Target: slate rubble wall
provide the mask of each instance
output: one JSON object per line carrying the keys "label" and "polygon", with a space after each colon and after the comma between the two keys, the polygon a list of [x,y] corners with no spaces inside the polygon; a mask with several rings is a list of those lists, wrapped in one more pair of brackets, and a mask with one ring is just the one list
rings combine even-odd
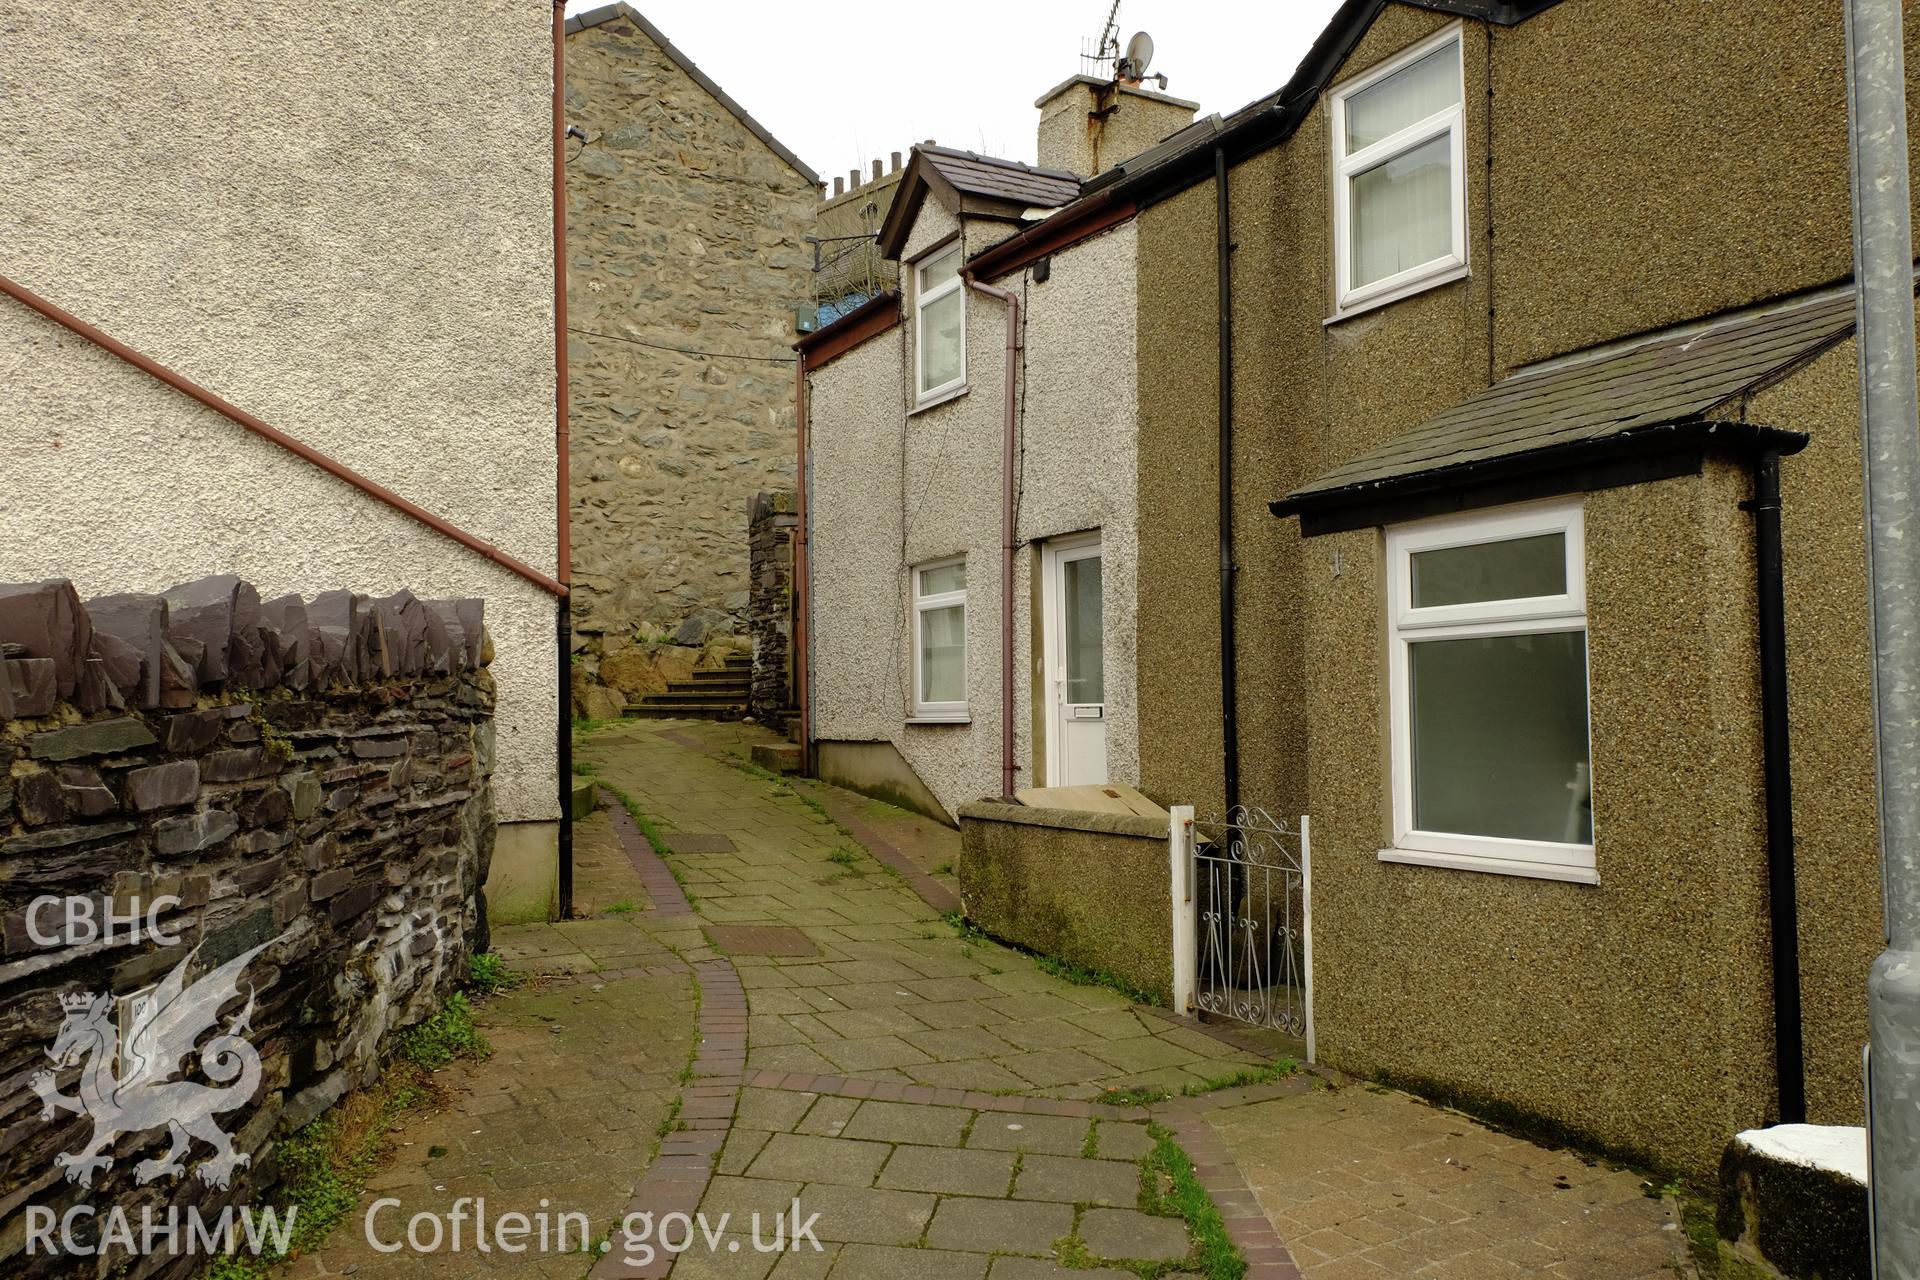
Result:
{"label": "slate rubble wall", "polygon": [[[115,596],[82,603],[67,581],[0,587],[0,1272],[10,1275],[94,1274],[115,1264],[23,1253],[28,1207],[121,1206],[131,1214],[193,1204],[210,1216],[225,1204],[262,1204],[277,1175],[274,1141],[378,1074],[391,1034],[437,1011],[486,939],[482,890],[492,849],[493,687],[480,601],[419,601],[406,592],[378,599],[341,592],[261,603],[251,587],[231,577],[200,580],[161,595]],[[71,1010],[62,999],[79,992],[123,998],[164,980],[184,963],[187,982],[258,946],[244,981],[255,993],[244,1036],[261,1057],[262,1083],[247,1103],[214,1119],[251,1161],[224,1190],[201,1180],[212,1149],[195,1142],[181,1174],[137,1186],[134,1166],[166,1149],[165,1129],[122,1135],[89,1190],[68,1181],[55,1157],[84,1150],[95,1128],[87,1115],[44,1116],[34,1081]],[[121,927],[109,939],[61,929],[62,907],[28,913],[39,898],[90,900],[96,923],[110,903],[122,917],[177,897],[155,920],[172,945]],[[131,1262],[130,1277],[190,1275],[204,1263],[161,1256]],[[81,1067],[54,1068],[59,1091],[73,1096]],[[172,1078],[207,1083],[197,1054]],[[243,1011],[237,998],[219,1012],[223,1030]]]}

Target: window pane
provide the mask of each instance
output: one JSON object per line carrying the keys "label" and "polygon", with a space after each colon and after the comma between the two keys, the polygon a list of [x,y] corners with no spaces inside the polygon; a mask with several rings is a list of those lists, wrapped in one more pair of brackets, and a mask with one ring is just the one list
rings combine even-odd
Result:
{"label": "window pane", "polygon": [[919,594],[923,597],[961,590],[966,587],[966,567],[963,561],[920,570],[919,575],[920,579]]}
{"label": "window pane", "polygon": [[1565,534],[1556,533],[1411,553],[1412,605],[1421,608],[1476,602],[1562,595],[1567,591]]}
{"label": "window pane", "polygon": [[958,702],[965,700],[964,642],[965,618],[964,606],[951,606],[923,611],[920,616],[921,652],[921,684],[920,699],[923,703]]}
{"label": "window pane", "polygon": [[1066,699],[1069,704],[1096,704],[1104,702],[1102,627],[1102,562],[1098,556],[1067,561],[1063,566],[1064,588],[1066,686]]}
{"label": "window pane", "polygon": [[1350,155],[1461,101],[1460,48],[1457,41],[1436,50],[1394,74],[1346,98],[1346,154]]}
{"label": "window pane", "polygon": [[959,380],[963,371],[963,297],[957,290],[922,308],[921,340],[926,344],[922,357],[922,376],[919,390],[923,392]]}
{"label": "window pane", "polygon": [[1356,288],[1446,256],[1452,251],[1453,184],[1450,135],[1444,134],[1351,178],[1351,285]]}
{"label": "window pane", "polygon": [[1584,844],[1592,839],[1585,633],[1570,632],[1421,642],[1409,646],[1414,825],[1422,831]]}
{"label": "window pane", "polygon": [[955,277],[958,272],[961,254],[960,247],[957,243],[952,247],[927,261],[921,267],[921,288],[928,291]]}

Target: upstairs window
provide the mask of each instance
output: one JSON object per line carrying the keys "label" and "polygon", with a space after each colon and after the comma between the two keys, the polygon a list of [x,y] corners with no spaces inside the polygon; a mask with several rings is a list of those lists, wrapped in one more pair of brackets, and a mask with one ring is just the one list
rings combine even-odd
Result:
{"label": "upstairs window", "polygon": [[960,273],[962,248],[957,241],[915,266],[915,321],[916,403],[924,403],[964,386],[965,379],[964,303]]}
{"label": "upstairs window", "polygon": [[1337,312],[1341,314],[1393,300],[1463,273],[1466,265],[1462,40],[1456,27],[1413,48],[1334,92],[1331,101],[1334,168]]}
{"label": "upstairs window", "polygon": [[968,715],[966,684],[966,559],[956,558],[913,568],[914,718],[964,720]]}
{"label": "upstairs window", "polygon": [[1395,844],[1380,859],[1587,882],[1595,880],[1589,736],[1589,696],[1582,512],[1578,505],[1560,505],[1450,518],[1388,530],[1391,703]]}

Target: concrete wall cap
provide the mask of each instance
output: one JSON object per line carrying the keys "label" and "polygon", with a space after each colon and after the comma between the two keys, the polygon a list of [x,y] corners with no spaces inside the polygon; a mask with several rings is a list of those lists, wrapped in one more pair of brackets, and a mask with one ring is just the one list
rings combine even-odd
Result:
{"label": "concrete wall cap", "polygon": [[962,804],[958,812],[961,821],[996,822],[1161,840],[1169,838],[1169,825],[1157,819],[1135,815],[1099,813],[1010,805],[989,799]]}

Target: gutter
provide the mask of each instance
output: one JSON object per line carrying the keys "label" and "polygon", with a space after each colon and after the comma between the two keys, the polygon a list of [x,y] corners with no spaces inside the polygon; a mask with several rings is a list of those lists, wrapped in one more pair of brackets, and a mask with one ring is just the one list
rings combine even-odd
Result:
{"label": "gutter", "polygon": [[1013,696],[1013,587],[1016,534],[1014,523],[1014,469],[1019,360],[1021,346],[1020,301],[1016,293],[979,281],[971,264],[961,272],[967,288],[1002,302],[1007,306],[1003,404],[1001,615],[1001,795],[1011,797],[1015,788]]}
{"label": "gutter", "polygon": [[988,281],[997,280],[1041,258],[1072,246],[1133,217],[1137,211],[1135,203],[1108,189],[1069,206],[976,255],[967,265],[974,274]]}
{"label": "gutter", "polygon": [[130,347],[4,276],[0,276],[0,292],[256,435],[292,453],[370,497],[551,593],[564,599],[569,589],[561,581],[547,576],[490,543],[458,527],[356,471],[279,430],[209,390]]}
{"label": "gutter", "polygon": [[[570,401],[567,327],[566,204],[564,86],[566,21],[564,0],[554,0],[552,12],[553,35],[552,148],[555,361],[556,365],[556,567],[561,583],[570,588]],[[570,593],[561,595],[556,604],[557,683],[558,691],[556,752],[560,814],[558,832],[558,909],[561,920],[574,918],[574,881],[572,815],[572,705]]]}

